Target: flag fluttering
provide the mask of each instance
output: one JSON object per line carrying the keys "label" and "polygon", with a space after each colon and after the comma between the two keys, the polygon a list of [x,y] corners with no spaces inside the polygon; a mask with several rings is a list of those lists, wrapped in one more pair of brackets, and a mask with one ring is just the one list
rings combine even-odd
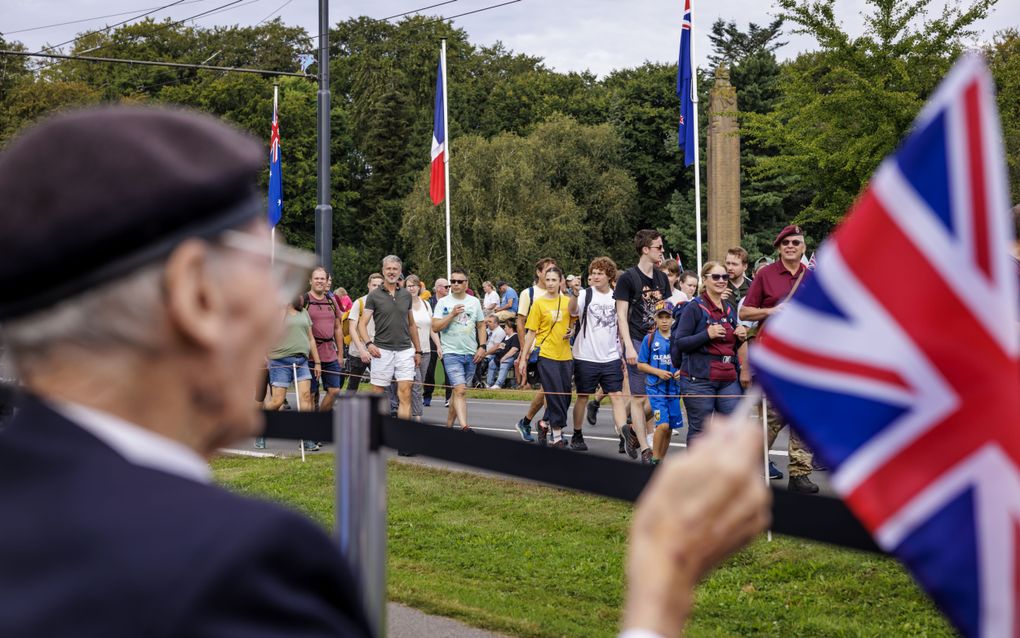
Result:
{"label": "flag fluttering", "polygon": [[282,216],[282,184],[281,151],[278,112],[278,100],[274,91],[274,102],[273,117],[271,127],[269,163],[268,212],[267,210],[268,222],[273,228],[278,224]]}
{"label": "flag fluttering", "polygon": [[692,78],[694,71],[692,56],[692,42],[693,34],[691,16],[691,0],[684,0],[684,12],[681,32],[676,93],[680,100],[680,111],[678,129],[678,145],[684,152],[684,160],[685,166],[691,166],[695,161],[695,138],[697,134],[694,113],[696,96],[692,96]]}
{"label": "flag fluttering", "polygon": [[971,638],[1020,635],[1017,611],[1020,600],[1020,370],[1016,273],[1009,254],[1012,241],[1005,159],[992,78],[981,56],[973,54],[960,59],[916,120],[912,132],[880,167],[841,227],[818,251],[818,269],[805,279],[783,311],[773,318],[750,360],[770,399],[832,471],[832,484],[881,546],[901,559],[961,633]]}
{"label": "flag fluttering", "polygon": [[444,70],[444,61],[441,57],[437,74],[434,114],[434,125],[431,152],[430,196],[434,206],[439,204],[445,199],[445,159],[446,135],[444,117],[445,92],[443,84],[445,75]]}

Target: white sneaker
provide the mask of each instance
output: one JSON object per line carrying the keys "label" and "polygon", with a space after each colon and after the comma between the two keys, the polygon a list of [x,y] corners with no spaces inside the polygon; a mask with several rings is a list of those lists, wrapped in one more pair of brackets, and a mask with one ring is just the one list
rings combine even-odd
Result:
{"label": "white sneaker", "polygon": [[501,387],[495,384],[488,387],[489,390],[497,390],[501,389]]}
{"label": "white sneaker", "polygon": [[445,401],[444,406],[448,408],[450,404],[449,400]]}

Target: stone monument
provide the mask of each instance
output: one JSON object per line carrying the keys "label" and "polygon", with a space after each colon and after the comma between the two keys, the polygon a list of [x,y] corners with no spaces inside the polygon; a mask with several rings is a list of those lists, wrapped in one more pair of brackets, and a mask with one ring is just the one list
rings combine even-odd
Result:
{"label": "stone monument", "polygon": [[709,96],[709,118],[707,152],[708,217],[708,260],[724,261],[727,248],[741,245],[740,208],[740,148],[736,91],[729,78],[729,69],[721,63],[715,72],[715,81]]}

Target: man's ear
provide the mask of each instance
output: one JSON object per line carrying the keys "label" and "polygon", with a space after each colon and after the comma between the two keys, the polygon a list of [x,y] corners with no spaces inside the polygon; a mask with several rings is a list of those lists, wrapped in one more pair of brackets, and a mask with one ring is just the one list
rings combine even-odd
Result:
{"label": "man's ear", "polygon": [[187,240],[177,247],[168,258],[165,270],[166,300],[170,324],[183,341],[204,349],[212,348],[223,335],[227,322],[226,304],[222,294],[222,288],[216,282],[210,269],[209,245],[199,240]]}

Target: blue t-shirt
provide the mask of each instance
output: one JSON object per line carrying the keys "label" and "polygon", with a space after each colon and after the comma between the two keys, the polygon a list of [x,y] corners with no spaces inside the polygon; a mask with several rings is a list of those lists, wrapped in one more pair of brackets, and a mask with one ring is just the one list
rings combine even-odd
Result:
{"label": "blue t-shirt", "polygon": [[516,313],[518,309],[518,305],[519,301],[517,292],[511,287],[507,286],[506,290],[501,297],[500,305],[501,307],[506,305],[508,301],[512,300],[512,305],[507,309],[511,312]]}
{"label": "blue t-shirt", "polygon": [[[676,374],[677,368],[673,365],[670,353],[670,342],[669,337],[664,337],[656,330],[651,336],[647,336],[642,339],[638,358],[639,362],[648,364],[654,368]],[[671,394],[670,390],[674,387],[675,381],[671,380],[664,380],[652,374],[646,374],[646,389],[649,394]]]}

